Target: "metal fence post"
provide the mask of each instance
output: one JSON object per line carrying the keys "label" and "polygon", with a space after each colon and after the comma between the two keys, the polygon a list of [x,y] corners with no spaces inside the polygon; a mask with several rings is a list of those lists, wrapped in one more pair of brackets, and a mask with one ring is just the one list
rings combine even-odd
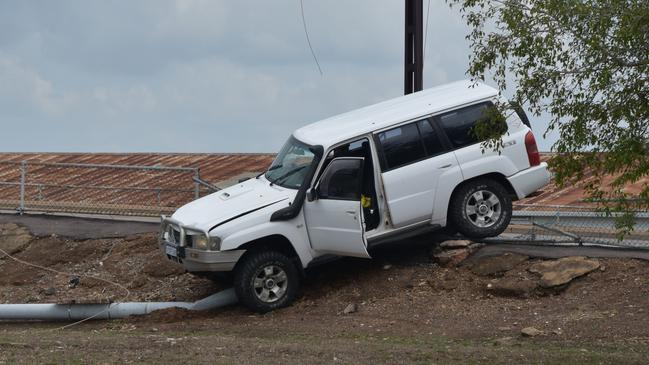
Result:
{"label": "metal fence post", "polygon": [[26,174],[27,162],[25,161],[21,161],[20,170],[21,175],[20,186],[20,205],[18,209],[19,213],[22,215],[25,209],[25,192]]}
{"label": "metal fence post", "polygon": [[200,169],[198,168],[197,167],[194,171],[194,191],[195,199],[198,199],[200,195]]}

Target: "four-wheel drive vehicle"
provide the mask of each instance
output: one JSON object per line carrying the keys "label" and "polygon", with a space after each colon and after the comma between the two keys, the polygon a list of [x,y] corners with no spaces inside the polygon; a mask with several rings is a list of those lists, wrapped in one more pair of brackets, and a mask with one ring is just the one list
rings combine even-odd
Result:
{"label": "four-wheel drive vehicle", "polygon": [[296,130],[265,173],[194,201],[180,208],[169,218],[163,217],[160,239],[161,248],[167,257],[191,272],[232,271],[235,289],[241,303],[253,310],[263,312],[286,306],[294,300],[305,268],[322,258],[333,255],[369,258],[368,247],[449,226],[472,239],[499,235],[509,224],[512,212],[512,200],[523,198],[546,184],[550,176],[545,163],[541,163],[535,140],[530,129],[515,112],[506,118],[501,151],[484,150],[472,129],[476,122],[486,117],[486,110],[498,100],[497,91],[485,85],[462,81],[411,94],[327,119]]}

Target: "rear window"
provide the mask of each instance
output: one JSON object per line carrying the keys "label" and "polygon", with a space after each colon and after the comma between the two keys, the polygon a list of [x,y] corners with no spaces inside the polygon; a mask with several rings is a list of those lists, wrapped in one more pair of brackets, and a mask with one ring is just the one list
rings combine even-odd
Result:
{"label": "rear window", "polygon": [[[483,141],[475,135],[474,127],[477,122],[489,117],[490,108],[494,106],[490,103],[483,103],[463,108],[452,112],[441,115],[437,118],[440,124],[446,133],[450,141],[455,148],[460,148]],[[508,129],[503,119],[501,128],[505,131]]]}

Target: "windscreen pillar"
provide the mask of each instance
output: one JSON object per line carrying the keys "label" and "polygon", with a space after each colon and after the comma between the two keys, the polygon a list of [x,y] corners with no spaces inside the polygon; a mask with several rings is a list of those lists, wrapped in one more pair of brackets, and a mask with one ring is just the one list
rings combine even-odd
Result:
{"label": "windscreen pillar", "polygon": [[423,0],[405,0],[405,47],[404,70],[404,95],[423,90]]}

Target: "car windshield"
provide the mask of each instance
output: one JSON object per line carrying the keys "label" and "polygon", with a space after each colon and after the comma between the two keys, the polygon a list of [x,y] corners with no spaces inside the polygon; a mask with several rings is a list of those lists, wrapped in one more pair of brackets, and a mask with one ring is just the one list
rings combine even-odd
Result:
{"label": "car windshield", "polygon": [[302,185],[310,167],[316,158],[311,147],[291,137],[283,147],[264,176],[272,183],[284,187],[292,189],[299,189]]}

